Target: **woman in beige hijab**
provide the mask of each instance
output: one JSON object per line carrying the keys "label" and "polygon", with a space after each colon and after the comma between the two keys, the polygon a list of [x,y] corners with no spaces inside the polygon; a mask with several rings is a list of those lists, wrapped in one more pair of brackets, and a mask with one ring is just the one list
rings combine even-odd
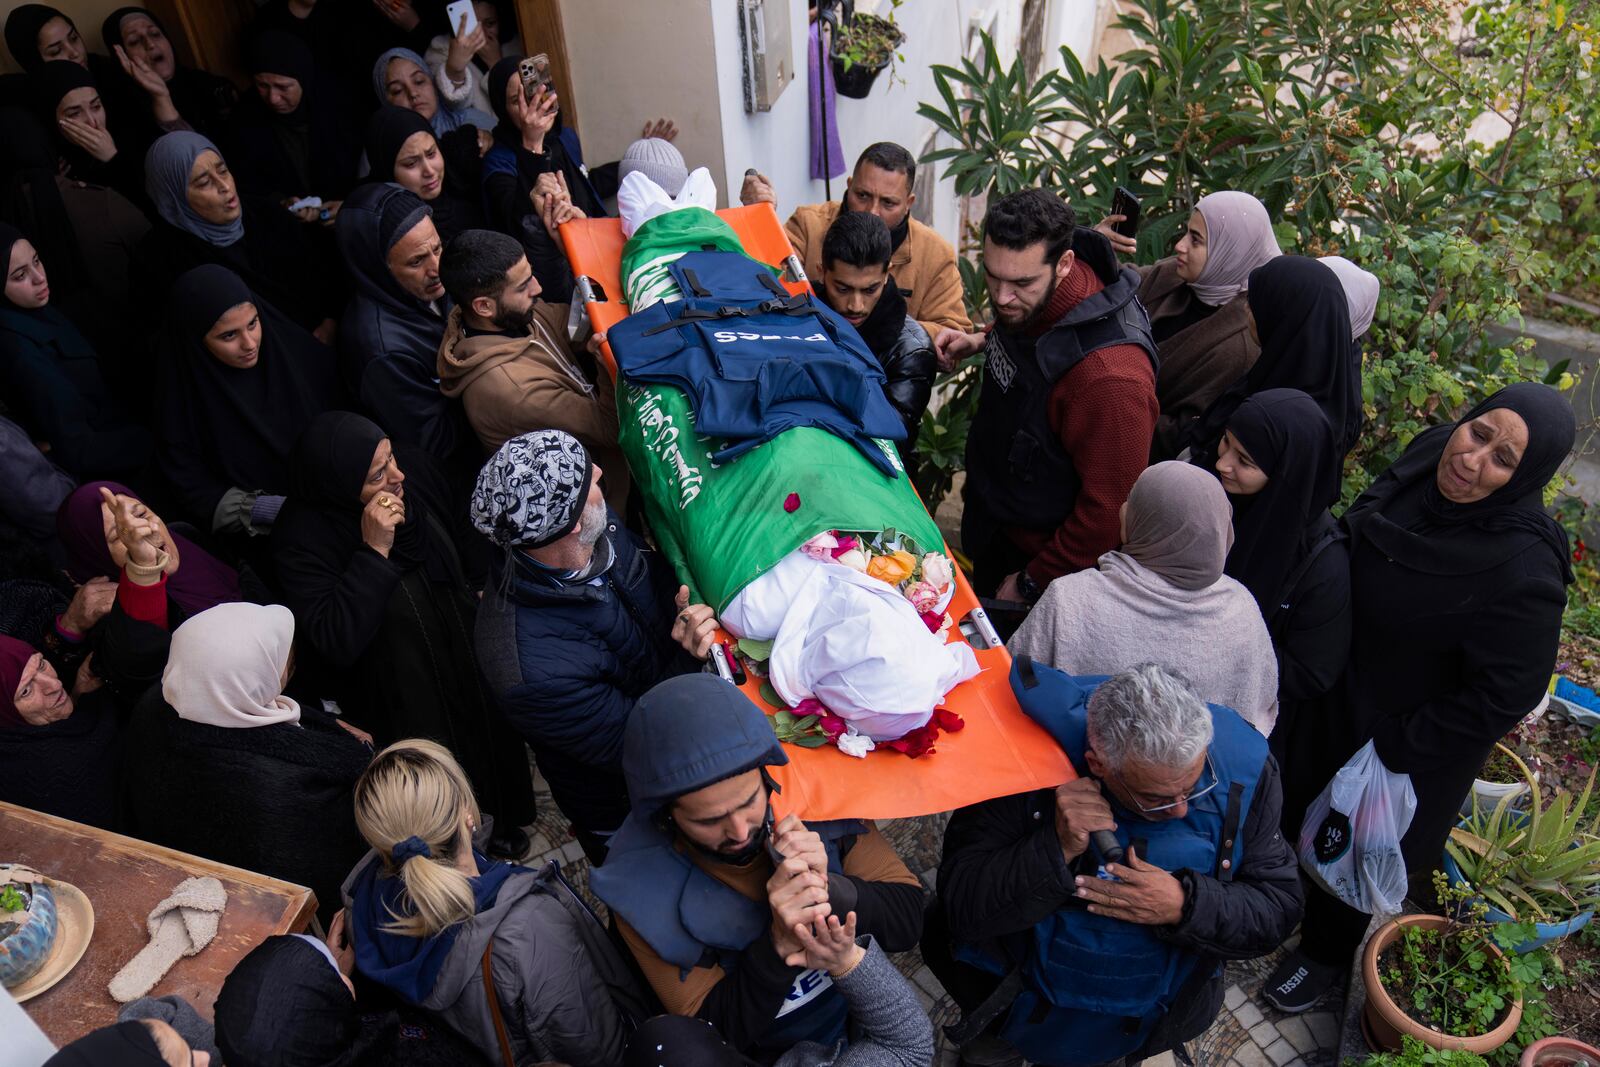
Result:
{"label": "woman in beige hijab", "polygon": [[1277,714],[1277,664],[1270,637],[1252,593],[1222,571],[1233,540],[1232,511],[1222,486],[1213,475],[1187,463],[1163,462],[1146,469],[1135,484],[1122,511],[1123,545],[1099,558],[1097,569],[1067,575],[1052,582],[1008,645],[1009,651],[1076,675],[1110,675],[1149,661],[1185,675],[1207,701],[1232,708],[1265,735],[1270,733]]}
{"label": "woman in beige hijab", "polygon": [[160,844],[311,887],[316,893],[326,922],[337,907],[340,882],[366,850],[354,820],[353,787],[372,757],[371,736],[324,710],[320,700],[296,700],[283,693],[292,672],[295,619],[287,608],[238,602],[219,605],[189,618],[174,633],[161,686],[152,690],[135,709],[126,736],[124,772],[134,835]]}
{"label": "woman in beige hijab", "polygon": [[[1266,208],[1253,195],[1236,191],[1219,191],[1203,197],[1195,204],[1172,256],[1140,269],[1143,279],[1138,296],[1148,311],[1160,361],[1156,391],[1161,408],[1151,452],[1152,461],[1175,458],[1184,446],[1187,427],[1221,393],[1248,370],[1259,354],[1259,344],[1250,336],[1248,308],[1244,298],[1249,272],[1281,253]],[[1110,230],[1114,215],[1098,226],[1122,255],[1132,255],[1134,243]]]}

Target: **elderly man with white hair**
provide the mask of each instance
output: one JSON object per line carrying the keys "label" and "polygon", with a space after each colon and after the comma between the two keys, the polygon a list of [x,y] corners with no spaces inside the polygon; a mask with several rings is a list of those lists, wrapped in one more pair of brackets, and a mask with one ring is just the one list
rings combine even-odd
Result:
{"label": "elderly man with white hair", "polygon": [[1301,915],[1303,900],[1294,853],[1278,832],[1281,798],[1278,770],[1263,737],[1231,709],[1206,704],[1181,674],[1147,663],[1106,679],[1071,676],[1018,657],[1011,678],[1021,705],[1066,751],[1081,776],[1053,790],[996,799],[955,813],[948,827],[938,878],[939,901],[924,937],[923,954],[966,1013],[955,1035],[963,1044],[963,1063],[1022,1063],[1063,1067],[1139,1060],[1180,1046],[1206,1029],[1222,1004],[1222,961],[1265,955],[1286,939]]}

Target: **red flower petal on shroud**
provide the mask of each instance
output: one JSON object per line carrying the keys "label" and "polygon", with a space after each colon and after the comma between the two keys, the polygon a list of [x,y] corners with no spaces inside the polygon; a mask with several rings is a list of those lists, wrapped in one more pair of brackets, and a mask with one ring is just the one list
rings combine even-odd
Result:
{"label": "red flower petal on shroud", "polygon": [[952,733],[962,731],[966,725],[960,715],[946,708],[935,708],[932,721],[940,729],[946,732]]}
{"label": "red flower petal on shroud", "polygon": [[799,494],[791,492],[786,498],[783,505],[785,512],[792,513],[799,509],[801,502]]}

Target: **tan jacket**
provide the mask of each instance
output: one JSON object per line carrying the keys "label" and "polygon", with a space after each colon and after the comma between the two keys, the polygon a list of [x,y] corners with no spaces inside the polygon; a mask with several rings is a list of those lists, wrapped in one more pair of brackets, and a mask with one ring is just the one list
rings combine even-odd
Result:
{"label": "tan jacket", "polygon": [[[967,331],[972,328],[965,309],[961,278],[952,246],[935,231],[912,218],[907,237],[891,258],[890,271],[899,287],[906,291],[907,313],[920,322],[934,339],[945,326]],[[798,207],[786,224],[786,233],[814,286],[821,286],[823,238],[842,208],[839,201]]]}
{"label": "tan jacket", "polygon": [[[1208,316],[1160,342],[1157,393],[1160,411],[1152,443],[1151,462],[1173,459],[1186,445],[1190,425],[1229,387],[1251,368],[1259,355],[1259,347],[1248,335],[1247,295],[1242,292]],[[1143,278],[1138,295],[1153,323],[1183,313],[1195,297],[1177,273],[1176,260],[1168,257],[1149,267],[1138,268]]]}
{"label": "tan jacket", "polygon": [[498,335],[466,335],[459,306],[450,312],[438,357],[439,388],[446,397],[460,397],[469,421],[487,452],[492,452],[511,437],[537,429],[560,429],[578,438],[604,472],[607,502],[622,515],[630,482],[627,467],[618,444],[618,422],[613,384],[603,373],[599,385],[591,384],[571,357],[571,348],[564,340],[569,305],[538,302],[528,337],[514,338]]}

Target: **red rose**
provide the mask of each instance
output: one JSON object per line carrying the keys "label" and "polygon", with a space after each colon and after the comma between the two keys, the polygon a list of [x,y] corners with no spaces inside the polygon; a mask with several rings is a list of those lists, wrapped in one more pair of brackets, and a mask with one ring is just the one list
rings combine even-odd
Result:
{"label": "red rose", "polygon": [[931,633],[938,633],[943,626],[944,618],[944,613],[922,612],[920,618]]}
{"label": "red rose", "polygon": [[791,492],[786,498],[783,505],[785,512],[792,513],[796,511],[801,506],[800,494]]}
{"label": "red rose", "polygon": [[938,727],[930,725],[911,731],[898,740],[884,743],[883,747],[887,747],[901,752],[914,759],[934,752],[938,733]]}
{"label": "red rose", "polygon": [[946,708],[935,708],[932,721],[937,727],[945,732],[952,733],[962,731],[965,726],[964,720],[956,713]]}
{"label": "red rose", "polygon": [[831,740],[835,740],[847,731],[847,724],[843,719],[825,711],[820,715],[819,723],[825,735]]}

